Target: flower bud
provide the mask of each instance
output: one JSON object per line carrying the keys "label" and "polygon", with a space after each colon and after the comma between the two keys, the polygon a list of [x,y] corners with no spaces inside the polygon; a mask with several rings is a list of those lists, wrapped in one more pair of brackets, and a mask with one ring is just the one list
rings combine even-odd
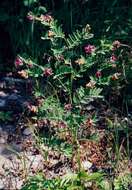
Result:
{"label": "flower bud", "polygon": [[102,75],[101,71],[97,71],[95,75],[97,78],[100,78]]}
{"label": "flower bud", "polygon": [[23,65],[23,62],[21,58],[17,57],[15,61],[15,66],[16,68]]}
{"label": "flower bud", "polygon": [[47,77],[51,76],[53,73],[52,69],[51,68],[47,68],[45,69],[43,74]]}
{"label": "flower bud", "polygon": [[94,45],[88,45],[84,47],[84,48],[86,54],[90,54],[94,53],[96,49]]}

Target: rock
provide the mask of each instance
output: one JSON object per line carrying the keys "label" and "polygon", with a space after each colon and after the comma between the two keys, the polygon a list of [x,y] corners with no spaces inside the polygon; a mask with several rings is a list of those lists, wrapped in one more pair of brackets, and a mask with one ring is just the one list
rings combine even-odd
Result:
{"label": "rock", "polygon": [[90,187],[92,186],[92,182],[85,182],[84,184],[85,188],[90,189],[88,188],[92,189]]}
{"label": "rock", "polygon": [[9,95],[7,99],[6,100],[6,108],[8,111],[12,111],[17,112],[15,113],[22,112],[24,108],[24,106],[25,98],[20,95],[19,95],[15,93],[14,93],[10,95]]}
{"label": "rock", "polygon": [[8,136],[6,132],[2,130],[1,126],[0,129],[0,155],[2,153],[5,148],[6,144],[7,144],[7,140]]}
{"label": "rock", "polygon": [[2,172],[5,167],[7,168],[11,168],[12,166],[12,162],[4,156],[0,155],[0,172],[1,174],[1,170]]}
{"label": "rock", "polygon": [[92,166],[93,164],[91,162],[87,161],[84,161],[81,163],[83,168],[85,169],[83,170],[89,170]]}
{"label": "rock", "polygon": [[28,136],[32,134],[32,132],[33,134],[32,129],[30,129],[29,127],[25,129],[24,128],[23,135]]}
{"label": "rock", "polygon": [[2,97],[3,98],[8,96],[8,94],[7,94],[2,91],[0,91],[0,97]]}
{"label": "rock", "polygon": [[1,179],[0,182],[0,190],[4,190],[5,186],[3,182],[2,181]]}
{"label": "rock", "polygon": [[7,141],[4,137],[0,137],[0,145],[6,143]]}
{"label": "rock", "polygon": [[43,167],[43,163],[42,165],[43,161],[43,157],[40,155],[30,155],[32,156],[28,156],[28,159],[26,163],[26,169],[27,167],[30,171],[30,169],[37,170],[38,168],[41,169],[39,168],[43,169],[40,167]]}
{"label": "rock", "polygon": [[14,189],[16,187],[17,190],[20,190],[22,188],[23,182],[22,180],[18,179],[14,179],[14,182],[16,182],[15,186],[14,184]]}
{"label": "rock", "polygon": [[4,144],[0,144],[0,154],[3,154],[4,150],[5,152],[6,145]]}
{"label": "rock", "polygon": [[8,137],[9,134],[14,134],[15,132],[16,126],[14,125],[3,125],[2,129],[3,127],[3,134],[5,134],[8,139]]}
{"label": "rock", "polygon": [[0,109],[3,109],[6,105],[6,101],[4,99],[0,99]]}
{"label": "rock", "polygon": [[2,89],[6,87],[6,85],[5,81],[3,82],[4,81],[0,82],[0,88],[2,88]]}
{"label": "rock", "polygon": [[22,96],[15,94],[17,93],[15,93],[11,94],[8,98],[9,101],[15,101],[22,98],[20,97]]}
{"label": "rock", "polygon": [[24,79],[9,77],[4,77],[1,79],[2,83],[3,81],[5,85],[0,85],[2,86],[6,86],[6,89],[11,89],[12,91],[12,87],[15,87],[15,90],[20,93],[24,95],[27,95],[28,93],[27,89],[28,87],[29,82],[31,84],[33,84],[33,81],[30,79]]}
{"label": "rock", "polygon": [[18,144],[14,142],[10,144],[12,145],[11,146],[13,150],[17,152],[21,152],[22,150],[22,144],[20,143]]}

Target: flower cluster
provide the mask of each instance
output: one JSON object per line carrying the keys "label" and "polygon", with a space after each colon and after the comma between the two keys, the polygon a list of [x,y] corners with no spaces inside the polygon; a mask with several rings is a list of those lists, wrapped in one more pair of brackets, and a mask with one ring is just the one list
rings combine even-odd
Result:
{"label": "flower cluster", "polygon": [[112,47],[113,45],[113,50],[115,50],[121,46],[121,43],[117,40],[113,42]]}
{"label": "flower cluster", "polygon": [[113,53],[111,57],[110,56],[110,61],[111,63],[115,63],[117,60],[117,58]]}
{"label": "flower cluster", "polygon": [[72,107],[73,106],[69,103],[70,104],[65,104],[64,109],[67,111],[71,111]]}
{"label": "flower cluster", "polygon": [[102,77],[102,75],[101,71],[97,71],[95,74],[96,78],[98,78]]}
{"label": "flower cluster", "polygon": [[44,75],[44,76],[48,77],[54,74],[53,73],[53,72],[51,68],[46,68],[43,73]]}
{"label": "flower cluster", "polygon": [[18,68],[18,67],[23,66],[23,60],[19,57],[18,56],[15,60],[15,67]]}
{"label": "flower cluster", "polygon": [[45,15],[41,15],[40,18],[41,22],[45,22],[50,23],[53,21],[53,17],[51,15],[47,14]]}
{"label": "flower cluster", "polygon": [[96,48],[94,45],[88,45],[84,47],[85,53],[87,54],[91,54],[95,52]]}

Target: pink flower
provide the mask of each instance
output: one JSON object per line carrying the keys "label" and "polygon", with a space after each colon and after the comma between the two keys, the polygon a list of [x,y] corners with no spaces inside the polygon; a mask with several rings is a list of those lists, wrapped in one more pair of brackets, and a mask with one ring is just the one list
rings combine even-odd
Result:
{"label": "pink flower", "polygon": [[45,69],[43,74],[47,77],[51,76],[53,73],[52,69],[51,68],[47,68]]}
{"label": "pink flower", "polygon": [[17,57],[15,61],[15,67],[18,67],[23,65],[23,62],[21,58]]}
{"label": "pink flower", "polygon": [[84,48],[86,54],[90,54],[94,53],[96,49],[94,45],[88,45],[84,47]]}
{"label": "pink flower", "polygon": [[97,71],[95,75],[97,78],[100,78],[102,75],[101,71]]}
{"label": "pink flower", "polygon": [[110,61],[111,63],[115,63],[117,61],[117,57],[114,55],[113,54],[110,58]]}
{"label": "pink flower", "polygon": [[121,44],[117,39],[116,41],[114,41],[112,45],[113,45],[114,48],[119,48]]}
{"label": "pink flower", "polygon": [[53,17],[47,14],[45,15],[41,15],[40,17],[41,21],[43,21],[49,23],[53,20]]}
{"label": "pink flower", "polygon": [[64,108],[66,111],[70,111],[72,109],[72,105],[69,103],[70,104],[65,104]]}
{"label": "pink flower", "polygon": [[59,127],[63,129],[67,127],[67,125],[62,121],[61,120],[58,124]]}
{"label": "pink flower", "polygon": [[30,14],[29,15],[28,13],[27,18],[29,21],[33,21],[34,20],[34,16]]}
{"label": "pink flower", "polygon": [[33,64],[30,62],[26,65],[30,68],[33,68]]}

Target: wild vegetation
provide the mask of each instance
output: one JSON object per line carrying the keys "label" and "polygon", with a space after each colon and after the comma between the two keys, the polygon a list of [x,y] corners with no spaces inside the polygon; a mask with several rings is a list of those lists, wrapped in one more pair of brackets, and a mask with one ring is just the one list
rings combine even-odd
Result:
{"label": "wild vegetation", "polygon": [[[6,47],[0,45],[2,50],[0,60],[2,74],[11,72],[11,76],[28,81],[27,89],[32,101],[26,103],[17,121],[17,125],[23,124],[32,131],[34,140],[33,144],[36,154],[41,154],[44,159],[44,170],[40,169],[34,172],[34,175],[25,177],[21,190],[54,190],[128,190],[132,189],[132,168],[131,157],[132,149],[131,145],[132,135],[132,74],[132,54],[131,38],[132,20],[131,1],[115,0],[110,1],[104,0],[99,1],[73,0],[48,1],[44,2],[40,0],[24,0],[11,2],[4,1],[0,9],[0,26],[8,34],[10,46]],[[11,120],[11,112],[7,111],[0,111],[0,121],[6,122]],[[50,163],[51,156],[59,162],[56,164]],[[49,172],[54,171],[52,176],[48,176]],[[5,51],[10,53],[6,55]],[[7,65],[6,70],[4,65]]]}

